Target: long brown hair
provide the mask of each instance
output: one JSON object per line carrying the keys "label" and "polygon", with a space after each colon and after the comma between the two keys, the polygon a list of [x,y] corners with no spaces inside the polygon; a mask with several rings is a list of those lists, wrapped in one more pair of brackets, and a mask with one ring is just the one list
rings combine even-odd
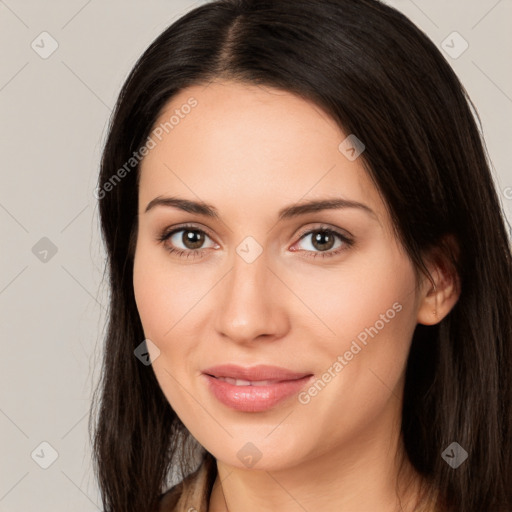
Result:
{"label": "long brown hair", "polygon": [[[93,404],[90,427],[93,432],[95,467],[106,511],[153,511],[173,469],[181,467],[181,477],[194,468],[189,434],[162,393],[151,367],[142,365],[133,351],[145,338],[135,303],[132,281],[133,258],[137,231],[138,165],[125,165],[144,144],[162,109],[171,98],[184,88],[221,78],[276,87],[308,98],[327,111],[346,133],[355,133],[367,148],[360,158],[388,206],[397,235],[417,269],[425,270],[422,258],[449,233],[456,239],[460,252],[455,262],[461,285],[461,296],[451,312],[436,326],[417,325],[407,365],[402,423],[402,433],[407,457],[439,496],[438,509],[460,512],[512,511],[512,257],[504,216],[492,179],[489,160],[476,123],[477,112],[460,81],[434,44],[400,12],[376,0],[218,0],[193,9],[166,29],[141,56],[122,88],[111,120],[102,158],[97,192],[103,238],[106,247],[110,300],[102,373]],[[469,458],[455,470],[440,455],[454,441],[468,452]]]}

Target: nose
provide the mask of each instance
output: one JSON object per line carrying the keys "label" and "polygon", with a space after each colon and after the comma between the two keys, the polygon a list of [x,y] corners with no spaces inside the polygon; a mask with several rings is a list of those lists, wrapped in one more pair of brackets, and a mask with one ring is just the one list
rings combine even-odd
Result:
{"label": "nose", "polygon": [[251,262],[247,262],[237,254],[234,255],[232,268],[222,280],[216,297],[217,303],[215,307],[215,327],[219,335],[240,344],[251,344],[255,341],[269,340],[275,340],[283,336],[289,328],[289,316],[286,309],[287,300],[286,295],[286,288],[276,275],[276,271],[269,264],[265,250],[257,259]]}

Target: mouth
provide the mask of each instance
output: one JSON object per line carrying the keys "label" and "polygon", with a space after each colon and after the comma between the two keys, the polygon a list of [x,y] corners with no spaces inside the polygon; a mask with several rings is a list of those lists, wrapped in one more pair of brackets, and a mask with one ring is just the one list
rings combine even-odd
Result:
{"label": "mouth", "polygon": [[235,386],[266,386],[276,384],[279,382],[285,382],[287,381],[270,380],[252,381],[227,377],[217,377],[210,375],[212,377],[217,379],[228,383]]}
{"label": "mouth", "polygon": [[262,364],[250,367],[245,367],[233,364],[219,365],[203,370],[203,373],[218,378],[224,378],[241,381],[248,381],[252,383],[270,381],[275,382],[295,380],[312,374],[308,372],[298,372],[282,367]]}
{"label": "mouth", "polygon": [[222,404],[232,409],[245,412],[260,412],[268,410],[296,394],[312,379],[313,374],[309,373],[292,371],[281,367],[263,365],[247,368],[234,365],[223,365],[206,369],[203,373],[210,393]]}

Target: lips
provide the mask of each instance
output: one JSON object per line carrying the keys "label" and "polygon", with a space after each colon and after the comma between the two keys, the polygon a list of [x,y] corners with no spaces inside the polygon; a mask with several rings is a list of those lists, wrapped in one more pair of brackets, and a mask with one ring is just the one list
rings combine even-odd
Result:
{"label": "lips", "polygon": [[203,371],[203,375],[206,381],[209,390],[216,399],[223,404],[238,411],[249,412],[260,412],[270,409],[286,399],[298,393],[312,379],[312,374],[303,372],[296,372],[281,367],[262,365],[246,368],[234,365],[222,365],[209,368]]}
{"label": "lips", "polygon": [[237,379],[228,377],[215,377],[218,379],[233,385],[238,386],[263,386],[272,384],[278,382],[283,382],[281,381],[269,380],[253,381],[241,379]]}
{"label": "lips", "polygon": [[219,378],[226,378],[252,382],[271,381],[276,382],[292,380],[296,380],[312,374],[307,372],[297,372],[280,367],[267,365],[259,365],[247,368],[231,364],[226,364],[213,367],[203,370],[203,373]]}

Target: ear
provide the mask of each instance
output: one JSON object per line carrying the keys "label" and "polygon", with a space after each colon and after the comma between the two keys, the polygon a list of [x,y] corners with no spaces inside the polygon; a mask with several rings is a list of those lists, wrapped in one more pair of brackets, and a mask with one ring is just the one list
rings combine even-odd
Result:
{"label": "ear", "polygon": [[420,297],[417,316],[417,322],[426,325],[433,325],[439,323],[451,310],[456,303],[460,295],[460,280],[455,267],[453,259],[458,259],[459,252],[459,248],[454,236],[449,234],[444,237],[440,245],[431,250],[425,259],[425,263],[432,279],[423,275],[422,290]]}

